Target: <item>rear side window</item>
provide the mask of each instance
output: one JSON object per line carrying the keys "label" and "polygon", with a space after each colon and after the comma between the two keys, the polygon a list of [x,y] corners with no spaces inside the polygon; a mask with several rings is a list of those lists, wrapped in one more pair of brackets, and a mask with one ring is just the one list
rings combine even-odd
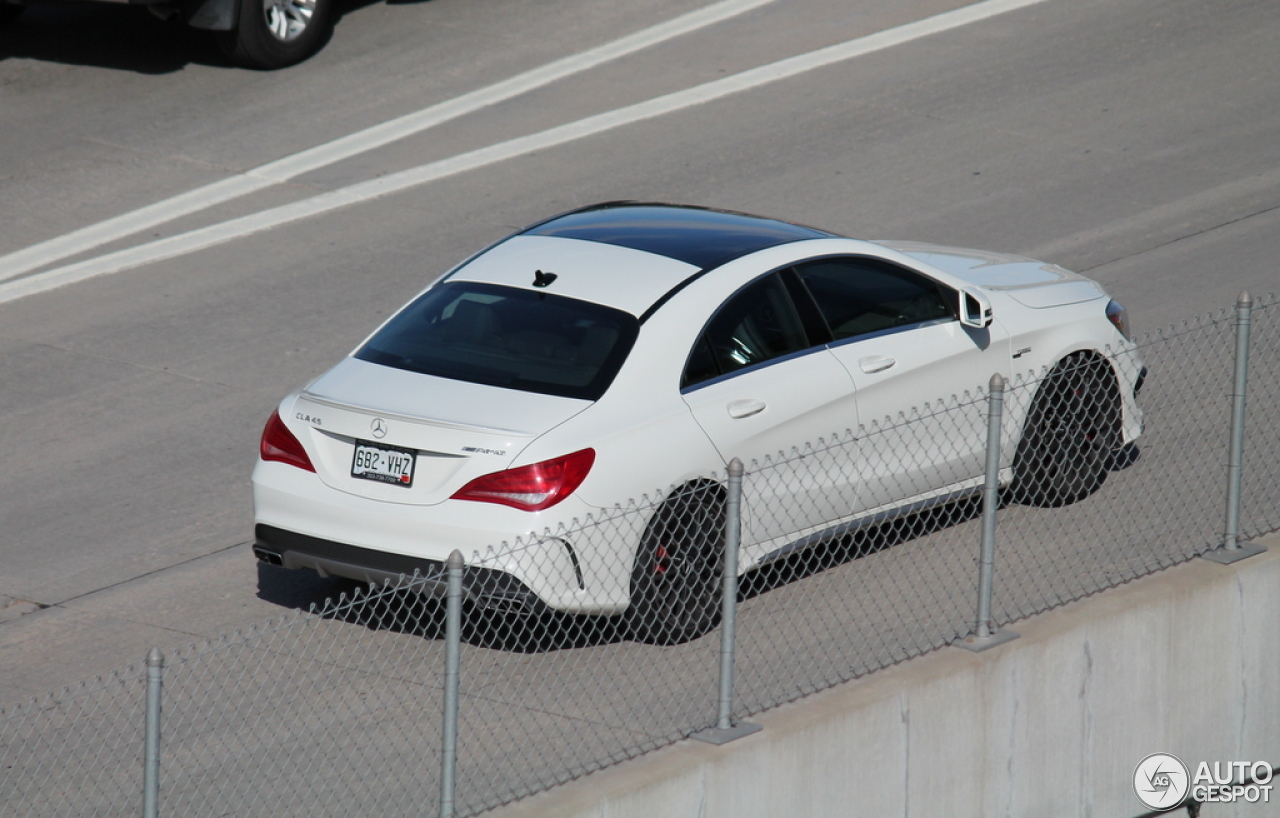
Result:
{"label": "rear side window", "polygon": [[636,317],[615,309],[547,293],[469,282],[450,282],[433,287],[401,311],[354,354],[361,360],[429,375],[544,394],[591,400],[597,400],[606,390],[631,349],[639,329]]}
{"label": "rear side window", "polygon": [[775,273],[753,283],[729,299],[711,321],[691,352],[682,380],[685,387],[808,348],[811,344],[805,326],[780,276]]}

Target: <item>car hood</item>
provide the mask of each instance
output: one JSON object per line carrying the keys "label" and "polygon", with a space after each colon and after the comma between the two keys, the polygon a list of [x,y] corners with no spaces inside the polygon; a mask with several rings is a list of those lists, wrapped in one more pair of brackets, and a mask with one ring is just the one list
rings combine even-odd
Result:
{"label": "car hood", "polygon": [[1055,265],[1021,256],[915,242],[895,241],[876,241],[875,243],[937,268],[983,290],[1003,292],[1026,307],[1043,308],[1078,303],[1105,297],[1106,293],[1096,282]]}
{"label": "car hood", "polygon": [[[288,408],[291,423],[308,436],[318,477],[333,488],[374,499],[411,504],[432,504],[443,501],[474,478],[510,467],[531,441],[592,405],[590,401],[538,394],[426,375],[347,358],[299,393]],[[405,487],[356,478],[351,475],[354,446],[358,440],[415,452],[416,462],[412,486]]]}

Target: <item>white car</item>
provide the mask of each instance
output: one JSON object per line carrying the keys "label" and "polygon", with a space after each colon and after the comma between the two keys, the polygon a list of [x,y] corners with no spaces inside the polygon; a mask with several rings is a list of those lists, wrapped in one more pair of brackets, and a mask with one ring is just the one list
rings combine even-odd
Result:
{"label": "white car", "polygon": [[[1109,454],[1134,442],[1143,427],[1136,396],[1145,372],[1128,336],[1127,314],[1095,282],[1055,266],[1021,257],[914,243],[860,241],[777,220],[702,208],[609,202],[535,224],[468,259],[421,293],[332,369],[283,400],[267,424],[253,475],[257,558],[272,564],[375,582],[415,573],[436,574],[453,549],[472,556],[504,542],[533,543],[520,557],[468,567],[467,595],[490,607],[597,614],[631,613],[644,638],[665,643],[695,637],[716,623],[724,486],[709,478],[736,457],[748,465],[985,385],[992,378],[1052,367],[1035,400],[1009,407],[1018,445],[1007,450],[1002,475],[1028,502],[1052,506],[1079,500],[1102,484]],[[834,472],[819,486],[811,476],[772,481],[777,497],[754,496],[743,521],[740,570],[747,571],[852,524],[972,494],[982,486],[983,435],[967,435],[927,453],[906,439],[860,453],[865,468]],[[554,532],[659,489],[667,497],[629,542],[573,541]]]}

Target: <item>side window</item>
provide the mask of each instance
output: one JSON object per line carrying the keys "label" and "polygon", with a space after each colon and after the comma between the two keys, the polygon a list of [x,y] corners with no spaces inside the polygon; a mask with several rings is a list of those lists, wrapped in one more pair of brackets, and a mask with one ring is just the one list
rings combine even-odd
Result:
{"label": "side window", "polygon": [[810,344],[802,321],[780,277],[775,273],[755,282],[729,299],[711,321],[692,351],[682,379],[682,386],[688,386],[781,356],[806,349]]}
{"label": "side window", "polygon": [[837,258],[810,262],[796,268],[801,279],[809,290],[837,341],[861,335],[922,322],[953,317],[940,285],[924,276],[883,261],[861,258]]}

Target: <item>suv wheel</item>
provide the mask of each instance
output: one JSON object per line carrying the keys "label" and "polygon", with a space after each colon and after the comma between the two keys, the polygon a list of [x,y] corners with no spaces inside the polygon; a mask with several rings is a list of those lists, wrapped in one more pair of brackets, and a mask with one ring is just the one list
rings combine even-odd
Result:
{"label": "suv wheel", "polygon": [[241,66],[258,69],[274,69],[290,66],[308,58],[322,46],[331,29],[333,0],[240,0],[238,27],[233,30],[217,34],[219,45],[231,60]]}

